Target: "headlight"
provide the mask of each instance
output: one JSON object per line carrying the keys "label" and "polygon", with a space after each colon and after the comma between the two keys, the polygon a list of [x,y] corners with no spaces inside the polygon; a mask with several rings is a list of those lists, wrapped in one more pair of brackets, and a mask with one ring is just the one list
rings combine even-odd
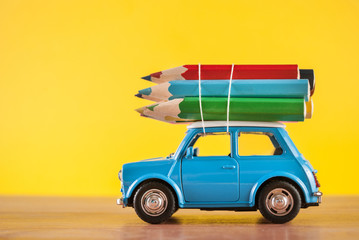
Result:
{"label": "headlight", "polygon": [[118,177],[121,182],[122,182],[122,170],[120,170],[118,174]]}

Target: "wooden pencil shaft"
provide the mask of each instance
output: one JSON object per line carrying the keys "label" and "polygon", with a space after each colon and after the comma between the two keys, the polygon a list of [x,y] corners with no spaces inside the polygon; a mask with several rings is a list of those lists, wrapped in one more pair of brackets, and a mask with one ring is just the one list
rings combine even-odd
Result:
{"label": "wooden pencil shaft", "polygon": [[[270,79],[266,80],[232,80],[231,97],[257,97],[264,98],[262,97],[273,98],[304,98],[307,102],[309,98],[309,85],[307,79],[274,80]],[[189,81],[179,80],[159,84],[145,89],[140,90],[138,96],[149,100],[158,101],[171,100],[176,98],[193,97],[197,97],[199,94],[199,82],[196,80]],[[223,97],[228,96],[229,80],[201,80],[201,94],[205,97]]]}
{"label": "wooden pencil shaft", "polygon": [[[230,120],[277,121],[303,121],[306,114],[306,109],[304,99],[293,99],[271,98],[231,98],[229,113]],[[175,99],[170,101],[153,104],[142,108],[138,110],[143,115],[163,121],[167,119],[178,119],[174,121],[196,121],[201,119],[199,104],[199,98],[192,97],[181,99]],[[205,120],[226,120],[227,108],[227,98],[203,97],[202,100],[202,104],[203,116]]]}
{"label": "wooden pencil shaft", "polygon": [[[298,65],[234,65],[233,79],[298,79],[300,78],[309,80],[311,93],[312,96],[315,88],[314,73],[312,69],[298,69]],[[198,80],[198,65],[185,65],[173,68],[150,74],[142,78],[157,83],[161,83],[176,80]],[[208,80],[229,79],[231,71],[231,65],[201,65],[201,76],[202,80]]]}

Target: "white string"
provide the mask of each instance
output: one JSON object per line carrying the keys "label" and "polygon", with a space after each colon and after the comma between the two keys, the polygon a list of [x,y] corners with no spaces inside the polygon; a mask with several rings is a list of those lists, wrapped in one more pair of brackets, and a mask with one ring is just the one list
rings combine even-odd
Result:
{"label": "white string", "polygon": [[230,103],[231,89],[233,74],[234,68],[234,64],[232,64],[231,73],[229,83],[228,95],[227,106],[227,133],[229,133],[229,113]]}
{"label": "white string", "polygon": [[201,117],[203,132],[204,136],[205,134],[205,128],[203,116],[202,104],[201,99],[201,65],[199,62],[198,67],[198,79],[199,87],[198,85],[199,91],[199,104]]}

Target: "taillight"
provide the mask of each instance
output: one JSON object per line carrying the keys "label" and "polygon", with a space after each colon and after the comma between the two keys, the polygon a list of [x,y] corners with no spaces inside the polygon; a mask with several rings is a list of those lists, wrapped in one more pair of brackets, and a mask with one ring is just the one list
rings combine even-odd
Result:
{"label": "taillight", "polygon": [[316,185],[316,187],[320,188],[318,187],[320,187],[320,183],[319,183],[317,178],[315,172],[312,172],[313,174]]}

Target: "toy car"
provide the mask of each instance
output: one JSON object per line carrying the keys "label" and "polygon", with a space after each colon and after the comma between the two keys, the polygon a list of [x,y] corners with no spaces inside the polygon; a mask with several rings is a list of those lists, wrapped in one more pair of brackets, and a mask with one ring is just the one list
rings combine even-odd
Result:
{"label": "toy car", "polygon": [[[140,218],[149,223],[155,224],[167,221],[178,208],[194,208],[206,210],[256,211],[258,208],[266,219],[274,223],[284,223],[293,219],[298,213],[301,208],[306,208],[310,206],[320,206],[322,193],[318,190],[320,186],[315,175],[316,171],[297,149],[285,130],[285,124],[274,122],[229,122],[227,132],[227,122],[219,121],[212,122],[197,122],[188,126],[188,130],[185,137],[175,153],[165,158],[157,158],[125,164],[119,174],[119,178],[122,183],[121,190],[123,197],[116,200],[118,205],[133,207]],[[219,136],[228,137],[228,152],[214,156],[210,155],[200,155],[195,143],[202,139],[214,139]],[[258,136],[267,141],[267,145],[272,148],[271,152],[263,154],[242,154],[244,146],[250,147],[241,141],[248,136]],[[255,139],[254,151],[257,145]]]}

